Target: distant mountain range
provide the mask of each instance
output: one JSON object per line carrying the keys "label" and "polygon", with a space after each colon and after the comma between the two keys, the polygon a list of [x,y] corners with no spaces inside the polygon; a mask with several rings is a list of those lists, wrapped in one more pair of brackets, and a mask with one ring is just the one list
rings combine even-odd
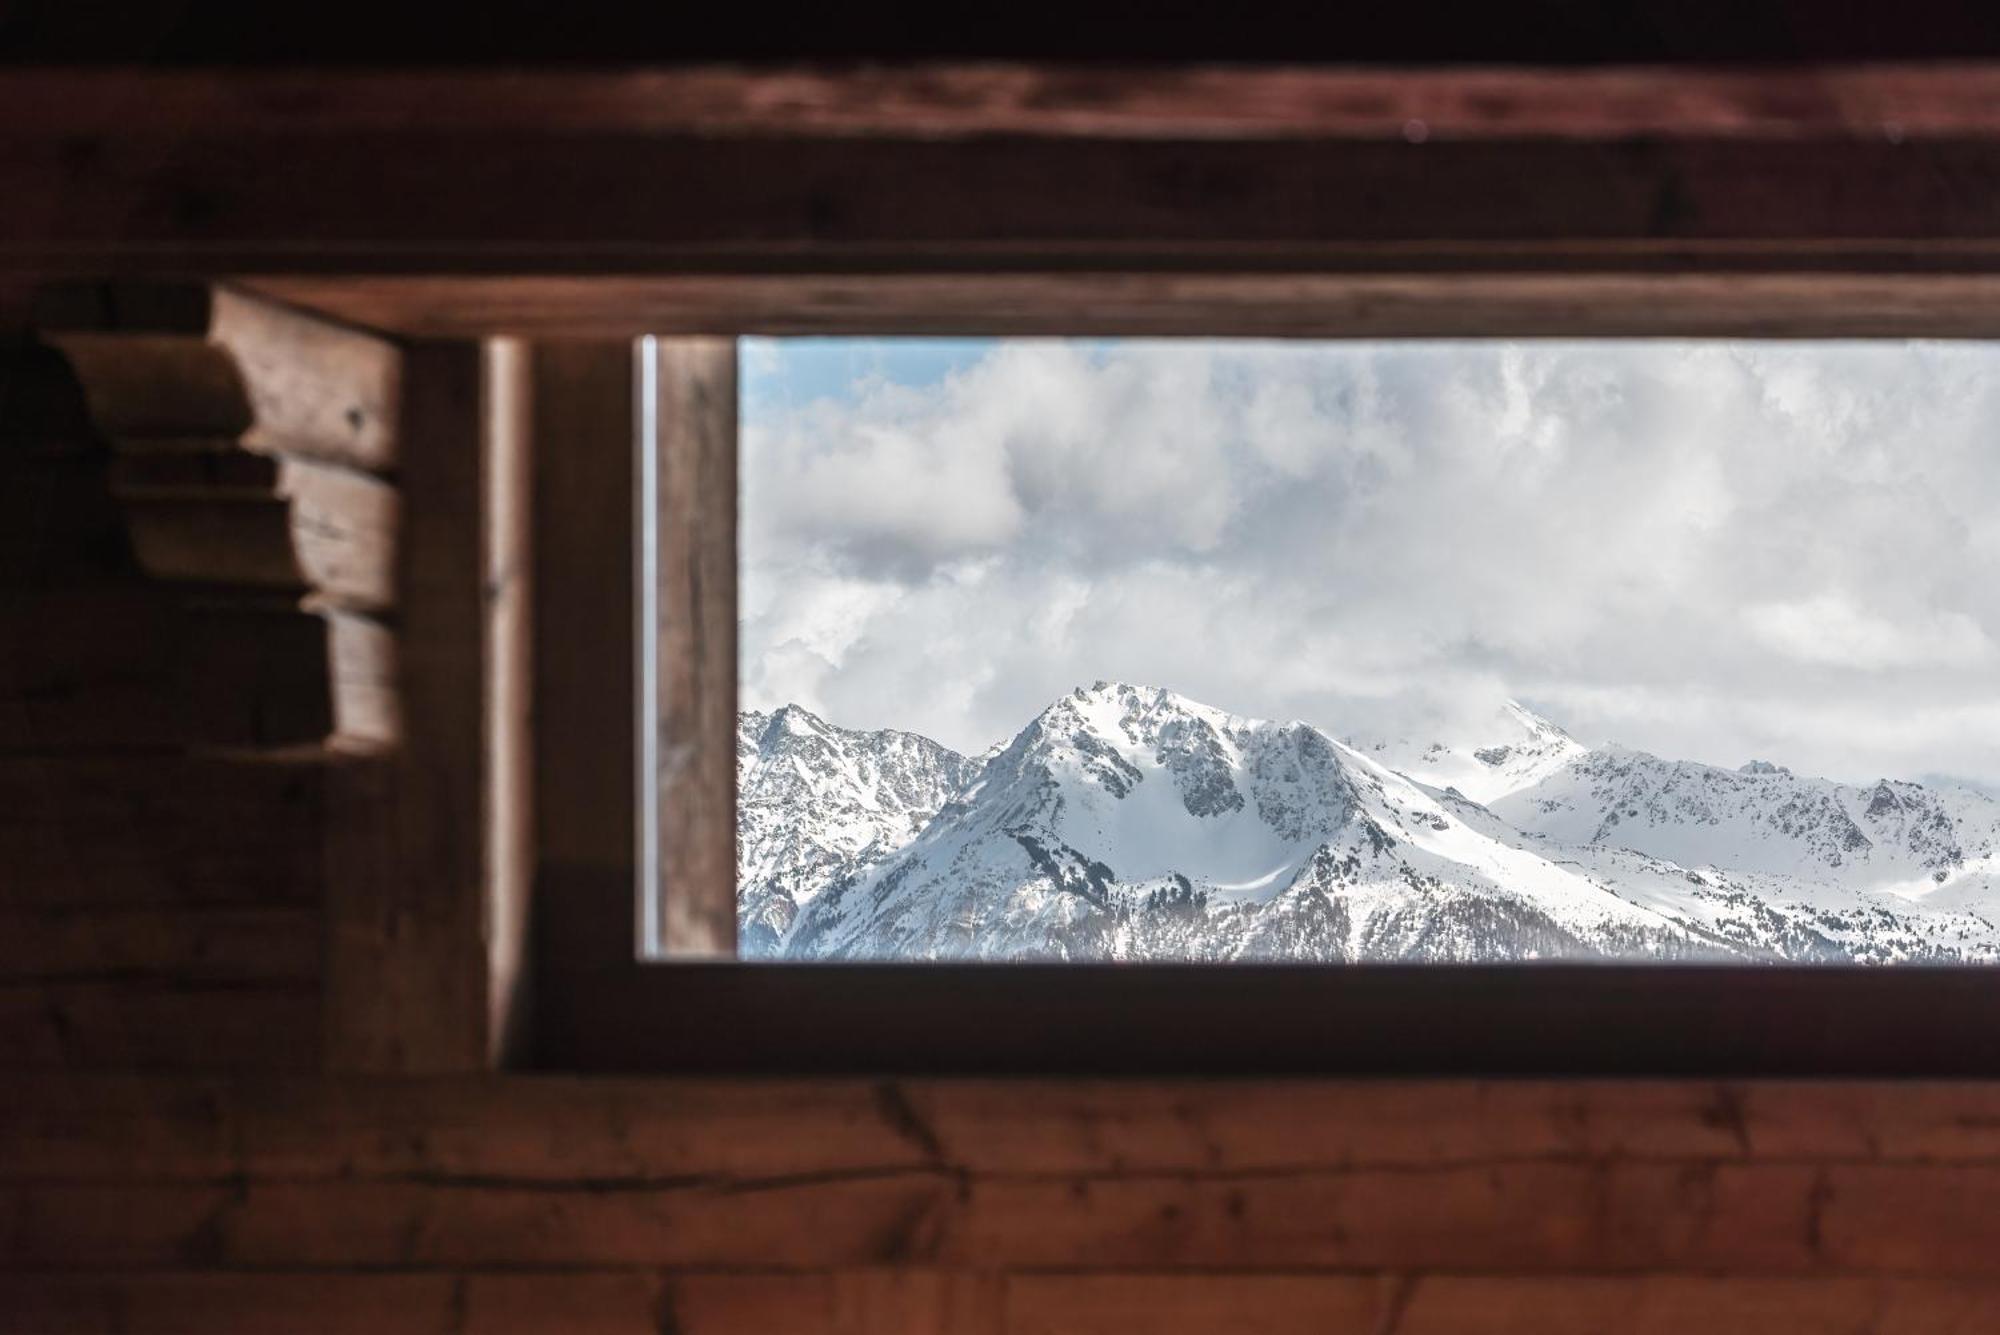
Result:
{"label": "distant mountain range", "polygon": [[1890,781],[1862,788],[1797,776],[1769,762],[1728,770],[1617,748],[1588,750],[1549,721],[1511,703],[1484,736],[1464,742],[1351,742],[1307,725],[1240,718],[1161,689],[1103,682],[1057,699],[1004,747],[972,759],[914,733],[838,729],[796,705],[738,720],[740,940],[746,957],[817,959],[1484,961],[1614,959],[1958,963],[2000,959],[2000,802],[1970,789]]}

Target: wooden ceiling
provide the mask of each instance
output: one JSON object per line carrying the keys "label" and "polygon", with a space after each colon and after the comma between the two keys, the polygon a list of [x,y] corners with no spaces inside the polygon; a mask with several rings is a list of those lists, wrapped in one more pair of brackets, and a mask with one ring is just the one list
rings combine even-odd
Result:
{"label": "wooden ceiling", "polygon": [[698,67],[611,72],[428,70],[210,72],[64,69],[0,73],[0,170],[14,204],[0,214],[0,282],[71,278],[224,279],[360,324],[406,334],[709,332],[1258,333],[1276,335],[1626,334],[1992,335],[2000,260],[2000,62],[1795,68],[1088,68],[994,64],[859,69]]}

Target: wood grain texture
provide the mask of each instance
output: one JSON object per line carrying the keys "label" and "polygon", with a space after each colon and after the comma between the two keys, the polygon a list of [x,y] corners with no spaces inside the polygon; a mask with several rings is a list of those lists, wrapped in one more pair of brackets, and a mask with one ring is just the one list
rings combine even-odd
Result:
{"label": "wood grain texture", "polygon": [[636,355],[630,339],[551,341],[532,347],[535,480],[533,499],[535,617],[533,699],[539,745],[534,755],[538,881],[550,867],[589,869],[627,887],[625,923],[631,923],[630,896],[636,886],[636,744],[635,457]]}
{"label": "wood grain texture", "polygon": [[551,1078],[150,1077],[130,1072],[47,1080],[0,1106],[0,1296],[44,1330],[257,1329],[290,1301],[353,1320],[378,1309],[382,1329],[916,1332],[1312,1331],[1528,1332],[1983,1331],[2000,1308],[1987,1245],[2000,1223],[2000,1088],[1989,1083],[1413,1082],[606,1081]]}
{"label": "wood grain texture", "polygon": [[413,345],[406,353],[408,387],[399,431],[424,445],[410,451],[400,480],[409,517],[399,555],[399,602],[403,612],[399,661],[405,727],[399,748],[341,792],[329,915],[328,1056],[337,1070],[478,1070],[487,1060],[484,803],[486,572],[481,484],[485,441],[483,360],[477,343]]}
{"label": "wood grain texture", "polygon": [[[120,676],[100,683],[89,670],[56,676],[32,663],[11,720],[25,737],[87,740],[121,726],[126,745],[197,745],[268,749],[299,745],[391,742],[401,726],[394,638],[383,623],[352,612],[384,612],[397,601],[400,497],[395,485],[351,465],[385,466],[394,459],[393,411],[399,395],[400,354],[388,344],[251,296],[188,284],[159,288],[96,285],[74,292],[44,290],[56,343],[90,416],[66,428],[90,447],[16,461],[37,492],[119,515],[117,541],[139,573],[187,591],[183,616],[154,617],[133,662],[175,657],[177,678],[166,691],[150,679],[137,690]],[[47,566],[45,545],[30,535],[20,556],[0,550],[8,568]],[[84,708],[50,709],[34,690],[65,691],[55,698],[109,706],[95,717]],[[51,522],[80,528],[79,517],[59,508]],[[26,416],[54,422],[31,401]]]}
{"label": "wood grain texture", "polygon": [[99,432],[112,439],[189,438],[235,439],[251,428],[255,420],[240,365],[228,350],[199,336],[81,331],[68,333],[52,332],[47,336],[68,361],[85,392],[92,421]]}
{"label": "wood grain texture", "polygon": [[0,83],[0,114],[13,134],[105,135],[129,131],[140,117],[188,129],[322,135],[426,126],[499,131],[576,130],[757,136],[966,138],[972,136],[1259,138],[1290,136],[1404,139],[1415,122],[1429,138],[1611,138],[1668,134],[1789,139],[1833,136],[1896,139],[2000,134],[2000,71],[1988,63],[1941,63],[1748,70],[1649,67],[1581,68],[1073,67],[991,63],[845,69],[690,67],[670,70],[342,73],[17,72]]}
{"label": "wood grain texture", "polygon": [[401,367],[398,351],[387,341],[247,292],[205,283],[80,283],[46,285],[35,297],[38,325],[68,356],[88,390],[92,413],[106,435],[136,442],[212,437],[235,440],[248,450],[326,460],[365,470],[385,472],[396,464]]}
{"label": "wood grain texture", "polygon": [[1984,139],[1757,140],[1665,137],[1608,140],[1146,139],[983,137],[960,140],[671,136],[597,130],[510,132],[417,128],[318,135],[172,133],[102,136],[87,155],[59,136],[0,138],[0,172],[29,204],[0,214],[0,270],[41,274],[409,274],[909,272],[916,269],[1137,271],[1186,269],[1396,272],[1416,268],[1625,271],[1725,262],[1753,270],[1991,270],[2000,235],[2000,142]]}
{"label": "wood grain texture", "polygon": [[1603,337],[1990,337],[2000,330],[2000,277],[1982,273],[1434,272],[1269,272],[749,274],[637,274],[613,277],[293,277],[259,280],[260,289],[362,324],[413,335],[462,337],[493,330],[550,338],[636,337],[642,334],[1228,336],[1367,338],[1516,336]]}
{"label": "wood grain texture", "polygon": [[[357,1269],[651,1267],[810,1271],[848,1266],[990,1266],[998,1268],[1326,1270],[1388,1268],[1537,1274],[1736,1271],[1772,1275],[1838,1273],[1976,1277],[1990,1273],[1993,1170],[1548,1164],[1383,1173],[1350,1169],[1228,1181],[958,1181],[934,1172],[779,1183],[756,1189],[649,1183],[627,1191],[558,1192],[496,1184],[254,1181],[245,1187],[137,1183],[0,1187],[8,1213],[34,1221],[12,1256],[24,1268],[52,1268],[90,1257],[97,1266],[169,1266],[198,1248],[216,1266]],[[1926,1223],[1912,1236],[1888,1237],[1871,1225],[1885,1210]]]}
{"label": "wood grain texture", "polygon": [[[397,592],[395,549],[402,505],[396,487],[366,474],[289,457],[236,466],[211,461],[199,452],[147,459],[121,471],[117,486],[136,553],[145,572],[161,580],[313,594],[327,605],[379,612],[393,606]],[[250,475],[267,471],[262,481]]]}
{"label": "wood grain texture", "polygon": [[1502,1166],[1599,1165],[2000,1168],[2000,1086],[1990,1082],[1531,1081],[715,1080],[525,1076],[155,1079],[101,1072],[34,1086],[0,1108],[0,1181],[225,1183],[246,1178],[433,1182],[535,1189],[751,1188],[809,1179],[869,1179],[932,1170],[987,1181],[1206,1180],[1347,1172],[1452,1172]]}
{"label": "wood grain texture", "polygon": [[253,421],[242,443],[253,450],[321,459],[375,472],[392,470],[399,460],[399,420],[402,364],[399,350],[383,340],[223,286],[213,289],[209,339],[232,354],[246,388]]}
{"label": "wood grain texture", "polygon": [[483,731],[481,756],[487,1063],[502,1068],[521,1062],[530,1039],[533,991],[530,942],[535,853],[533,576],[534,388],[528,349],[516,342],[494,339],[485,345],[484,435],[481,485],[483,582],[486,624],[482,642]]}
{"label": "wood grain texture", "polygon": [[737,656],[736,649],[737,365],[734,339],[656,339],[657,404],[653,509],[656,526],[656,764],[660,940],[650,944],[669,956],[734,957],[737,925],[735,823]]}

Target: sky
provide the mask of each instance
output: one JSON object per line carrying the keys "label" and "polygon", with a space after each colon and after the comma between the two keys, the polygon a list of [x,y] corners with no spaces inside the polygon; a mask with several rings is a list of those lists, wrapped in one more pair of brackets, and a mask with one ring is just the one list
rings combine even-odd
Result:
{"label": "sky", "polygon": [[1238,714],[1310,722],[1335,735],[1478,742],[1505,699],[1520,699],[1581,739],[1734,767],[1756,757],[1844,781],[1945,776],[2000,783],[2000,346],[1974,343],[1006,341],[746,340],[743,353],[741,674],[745,708],[796,702],[845,727],[905,727],[971,753],[1008,739],[1062,692],[1103,678],[1167,687]]}

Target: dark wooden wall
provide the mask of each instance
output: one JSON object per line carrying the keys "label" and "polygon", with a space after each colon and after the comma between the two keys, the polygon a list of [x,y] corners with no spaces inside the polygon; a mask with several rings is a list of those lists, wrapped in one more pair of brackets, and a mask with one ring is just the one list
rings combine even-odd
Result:
{"label": "dark wooden wall", "polygon": [[[395,342],[319,325],[348,370],[301,397],[258,397],[259,363],[212,304],[109,312],[115,346],[10,344],[0,394],[0,1331],[823,1333],[1251,1332],[1916,1335],[2000,1330],[2000,1086],[1993,1083],[704,1080],[501,1074],[518,932],[488,916],[480,897],[508,874],[480,824],[507,784],[481,740],[483,721],[526,704],[481,655],[528,565],[478,497],[523,494],[529,462],[493,447],[552,410],[532,349],[480,350],[461,327],[420,286],[366,291],[356,304],[413,337]],[[1862,332],[1933,322],[1975,292],[1962,332],[1991,331],[1992,157],[1946,109],[1934,143],[1910,154],[1789,150],[1782,123],[1748,147],[1614,153],[1645,186],[1607,199],[1590,149],[1535,148],[1592,199],[1626,320],[1639,320],[1644,272],[1710,267],[1717,285],[1681,294],[1691,312],[1724,300],[1746,255],[1756,282],[1786,282],[1800,247],[1859,271],[1853,246],[1937,283],[1883,287]],[[369,160],[312,126],[294,143],[232,129],[122,180],[91,168],[92,135],[40,137],[10,118],[3,167],[111,210],[72,241],[18,210],[0,222],[9,274],[120,260],[143,272],[205,256],[263,255],[308,221],[320,268],[373,246],[409,275],[493,223],[490,198],[325,213],[261,176],[230,192],[228,169],[308,152],[361,173]],[[828,182],[817,195],[775,190],[750,268],[816,254],[833,272],[778,294],[801,323],[838,321],[853,277],[919,224],[955,246],[1036,218],[949,205],[900,220]],[[1480,240],[1476,180],[1459,180],[1388,216],[1325,187],[1313,215],[1282,209],[1219,270],[1265,249],[1342,274],[1387,272],[1398,228],[1437,224],[1436,268],[1505,267],[1519,248]],[[307,490],[241,459],[325,463],[327,421],[357,432],[383,413],[397,450],[341,462],[395,492],[397,521],[356,530],[358,546],[395,573],[385,587],[299,563]],[[1127,223],[1175,247],[1201,242],[1200,218],[1283,194],[1294,149],[1272,148],[1242,189],[1148,166],[1155,149],[1084,147],[1052,155],[1074,206],[1104,160],[1134,172]],[[544,329],[619,335],[603,298],[466,251],[497,274],[484,298],[528,302]],[[695,214],[669,270],[742,222],[744,194],[645,198],[614,219],[635,238],[674,208]],[[175,370],[136,401],[155,409],[190,382],[212,389],[163,417],[114,413],[89,387],[145,372],[149,337]],[[162,507],[215,504],[219,486],[253,510],[254,564],[202,522],[162,526]],[[574,212],[514,242],[610,268],[653,250],[589,251],[591,219]],[[615,504],[616,483],[562,469],[532,491],[542,519],[568,494]],[[1767,163],[1788,163],[1825,196],[1740,195]],[[323,635],[216,637],[206,620],[256,614]],[[588,860],[587,810],[543,834],[550,855]],[[1826,333],[1840,296],[1814,278],[1786,289]],[[847,153],[889,175],[939,155],[923,145]],[[609,171],[539,144],[531,181]],[[396,683],[396,710],[348,694],[356,661]],[[1590,288],[1541,287],[1520,279],[1556,326]],[[334,617],[374,624],[376,653],[336,653]],[[714,298],[723,328],[769,309],[697,283]],[[1113,235],[1090,235],[1100,262],[1151,263]],[[985,289],[968,261],[963,311],[1034,286]],[[1166,277],[1141,290],[1141,321],[1177,300]],[[1417,277],[1420,332],[1450,298]],[[1394,180],[1408,154],[1379,146],[1360,155]],[[1320,254],[1313,216],[1361,248]],[[1899,180],[1934,191],[1927,206],[1887,190]],[[720,151],[671,139],[661,160]],[[335,292],[305,269],[288,293]],[[1838,190],[1851,160],[1881,173]],[[1553,226],[1523,202],[1509,226]],[[1311,305],[1296,275],[1272,293]],[[0,89],[32,109],[33,85]]]}
{"label": "dark wooden wall", "polygon": [[[28,347],[8,362],[6,637],[0,643],[0,913],[0,1329],[11,1331],[731,1332],[1594,1332],[1984,1332],[2000,1326],[2000,1087],[1984,1084],[791,1080],[704,1081],[481,1074],[486,1055],[454,1039],[481,1001],[462,973],[412,978],[444,933],[481,934],[448,909],[408,916],[389,876],[411,743],[216,744],[189,731],[186,624],[218,587],[149,575],[132,552],[113,448],[79,401],[84,389],[60,352]],[[428,431],[401,443],[400,488],[441,471],[471,490],[452,403],[478,391],[470,352],[410,347],[398,355]],[[545,357],[541,416],[559,411],[548,389],[613,364],[601,353]],[[403,597],[478,642],[446,579],[420,594],[406,571]],[[227,659],[202,663],[239,694],[267,681]],[[355,862],[357,828],[393,845]],[[439,549],[407,533],[400,563]],[[463,680],[464,653],[446,655],[444,680]]]}

